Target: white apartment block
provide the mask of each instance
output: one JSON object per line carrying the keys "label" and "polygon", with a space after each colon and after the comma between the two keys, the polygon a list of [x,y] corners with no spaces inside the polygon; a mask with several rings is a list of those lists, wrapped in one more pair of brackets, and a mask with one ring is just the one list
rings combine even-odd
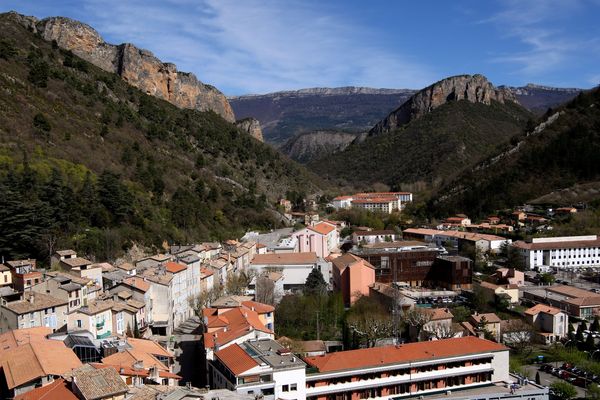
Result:
{"label": "white apartment block", "polygon": [[519,241],[513,243],[512,246],[519,251],[523,258],[527,268],[532,269],[538,267],[547,266],[559,268],[575,269],[600,266],[600,240],[597,235],[590,235],[588,236],[552,237],[548,238],[533,238],[531,242]]}

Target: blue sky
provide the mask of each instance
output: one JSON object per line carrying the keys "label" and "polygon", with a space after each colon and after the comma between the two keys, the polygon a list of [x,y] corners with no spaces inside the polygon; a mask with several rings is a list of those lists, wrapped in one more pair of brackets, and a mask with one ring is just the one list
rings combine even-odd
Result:
{"label": "blue sky", "polygon": [[179,70],[194,72],[202,81],[212,84],[229,95],[266,92],[311,87],[362,86],[394,88],[421,88],[447,76],[465,73],[482,73],[494,83],[520,86],[530,82],[555,86],[588,88],[600,84],[600,0],[419,1],[339,0],[131,0],[1,0],[0,11],[16,10],[21,13],[41,17],[60,15],[71,17],[90,24],[110,43],[130,42],[150,50],[162,60],[177,63]]}

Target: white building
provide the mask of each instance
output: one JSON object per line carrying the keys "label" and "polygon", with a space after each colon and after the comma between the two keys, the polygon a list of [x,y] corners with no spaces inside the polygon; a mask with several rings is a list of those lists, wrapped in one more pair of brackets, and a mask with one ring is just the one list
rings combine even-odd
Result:
{"label": "white building", "polygon": [[548,238],[533,238],[531,242],[519,241],[513,243],[512,246],[519,251],[524,260],[526,267],[533,269],[537,267],[546,266],[573,269],[600,266],[600,240],[597,235],[591,235],[587,236],[554,237]]}
{"label": "white building", "polygon": [[399,235],[393,230],[374,230],[372,231],[357,231],[353,232],[352,236],[352,240],[353,244],[369,244],[385,242],[393,242],[400,239],[400,235]]}
{"label": "white building", "polygon": [[267,339],[265,340],[253,340],[240,344],[232,345],[215,353],[215,359],[210,366],[210,372],[213,387],[229,389],[238,393],[259,396],[267,400],[281,399],[285,400],[306,399],[306,364],[299,358],[274,340]]}
{"label": "white building", "polygon": [[312,252],[304,253],[283,253],[273,254],[273,253],[256,255],[253,260],[250,267],[256,271],[257,275],[267,272],[280,272],[283,276],[283,291],[297,289],[301,289],[304,285],[308,276],[313,269],[317,268],[321,271],[326,283],[331,275],[331,263],[325,261],[317,257],[316,253]]}
{"label": "white building", "polygon": [[352,196],[338,196],[333,199],[332,203],[333,207],[337,210],[342,209],[348,209],[352,207]]}

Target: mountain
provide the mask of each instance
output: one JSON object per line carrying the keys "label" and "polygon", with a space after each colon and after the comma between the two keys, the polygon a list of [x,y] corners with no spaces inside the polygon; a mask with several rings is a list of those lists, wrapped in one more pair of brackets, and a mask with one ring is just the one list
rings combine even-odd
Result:
{"label": "mountain", "polygon": [[249,117],[236,121],[236,126],[240,129],[261,142],[264,141],[261,126],[259,121],[254,118]]}
{"label": "mountain", "polygon": [[238,237],[248,228],[268,229],[280,225],[280,218],[274,207],[277,198],[287,192],[314,193],[320,190],[320,179],[267,145],[255,139],[216,113],[178,107],[127,84],[120,76],[97,67],[50,41],[45,41],[41,32],[23,27],[20,15],[0,14],[0,174],[0,255],[4,257],[34,257],[44,260],[56,247],[73,247],[82,253],[110,260],[134,243],[159,247],[164,241],[177,243]]}
{"label": "mountain", "polygon": [[282,146],[286,141],[300,133],[315,131],[338,131],[354,133],[366,132],[376,123],[410,97],[415,91],[406,89],[377,89],[357,87],[345,87],[341,88],[316,88],[279,92],[261,95],[251,95],[230,97],[229,101],[237,118],[253,117],[260,121],[263,131],[265,141],[276,146]]}
{"label": "mountain", "polygon": [[392,131],[407,123],[428,113],[440,106],[452,101],[464,100],[473,103],[480,103],[488,105],[493,101],[501,103],[508,101],[516,102],[515,98],[510,91],[494,87],[483,75],[463,75],[450,77],[437,82],[416,93],[402,105],[377,124],[369,131],[369,135],[375,135]]}
{"label": "mountain", "polygon": [[574,98],[583,89],[571,88],[560,88],[531,84],[521,87],[500,86],[513,93],[520,104],[534,113],[540,116],[546,112],[550,108],[554,108],[566,103]]}
{"label": "mountain", "polygon": [[[365,141],[352,143],[343,151],[309,163],[309,167],[322,176],[352,182],[369,184],[381,182],[393,187],[423,192],[438,187],[481,159],[493,153],[497,147],[521,132],[532,115],[509,96],[494,88],[483,76],[475,75],[470,79],[464,76],[448,78],[415,94],[399,109],[376,127],[381,133],[366,137]],[[407,109],[413,113],[406,124],[399,126]],[[395,125],[395,130],[386,131]]]}
{"label": "mountain", "polygon": [[337,131],[314,131],[308,132],[300,133],[288,140],[280,149],[285,154],[291,158],[301,163],[306,163],[312,160],[318,159],[345,149],[349,144],[357,138],[357,134]]}
{"label": "mountain", "polygon": [[567,205],[583,200],[588,201],[599,200],[600,167],[596,159],[600,151],[600,87],[590,91],[581,93],[570,102],[546,114],[537,125],[520,136],[514,138],[495,153],[461,175],[441,189],[431,204],[432,210],[442,214],[455,211],[466,212],[474,216],[523,204],[532,200],[545,201]]}
{"label": "mountain", "polygon": [[51,17],[40,20],[36,18],[13,13],[13,19],[48,41],[55,41],[59,47],[67,50],[100,68],[108,72],[116,73],[129,83],[147,94],[166,100],[179,107],[194,109],[202,111],[214,111],[230,122],[235,122],[234,113],[224,95],[214,87],[200,82],[194,74],[177,71],[177,67],[171,63],[164,63],[147,50],[138,48],[128,43],[113,45],[105,42],[95,29],[85,24],[65,17]]}

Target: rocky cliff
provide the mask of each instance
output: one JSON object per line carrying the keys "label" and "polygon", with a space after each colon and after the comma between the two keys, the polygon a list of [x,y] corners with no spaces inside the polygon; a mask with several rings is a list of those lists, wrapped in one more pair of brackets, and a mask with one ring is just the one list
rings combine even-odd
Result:
{"label": "rocky cliff", "polygon": [[263,136],[261,126],[259,121],[254,118],[244,118],[244,119],[236,121],[236,126],[256,139],[263,142]]}
{"label": "rocky cliff", "polygon": [[355,140],[358,134],[335,131],[316,131],[301,133],[291,138],[282,146],[280,150],[291,158],[301,163],[306,163],[335,153],[344,150],[349,144]]}
{"label": "rocky cliff", "polygon": [[517,102],[513,93],[506,89],[494,87],[484,76],[477,74],[475,75],[464,75],[449,77],[433,84],[410,97],[407,101],[372,128],[369,134],[374,135],[392,131],[414,119],[418,118],[430,112],[436,108],[451,101],[466,100],[473,103],[482,103],[488,105],[494,100],[502,104],[506,101]]}
{"label": "rocky cliff", "polygon": [[38,33],[47,41],[56,41],[59,47],[72,51],[76,55],[106,71],[118,74],[128,83],[151,95],[167,101],[181,108],[196,109],[202,111],[214,111],[230,122],[235,122],[234,113],[225,96],[215,88],[199,81],[194,74],[177,71],[175,64],[162,62],[148,50],[140,49],[133,45],[128,43],[117,45],[106,43],[100,35],[91,27],[78,21],[63,17],[52,17],[41,20],[12,13],[13,18],[26,27]]}

